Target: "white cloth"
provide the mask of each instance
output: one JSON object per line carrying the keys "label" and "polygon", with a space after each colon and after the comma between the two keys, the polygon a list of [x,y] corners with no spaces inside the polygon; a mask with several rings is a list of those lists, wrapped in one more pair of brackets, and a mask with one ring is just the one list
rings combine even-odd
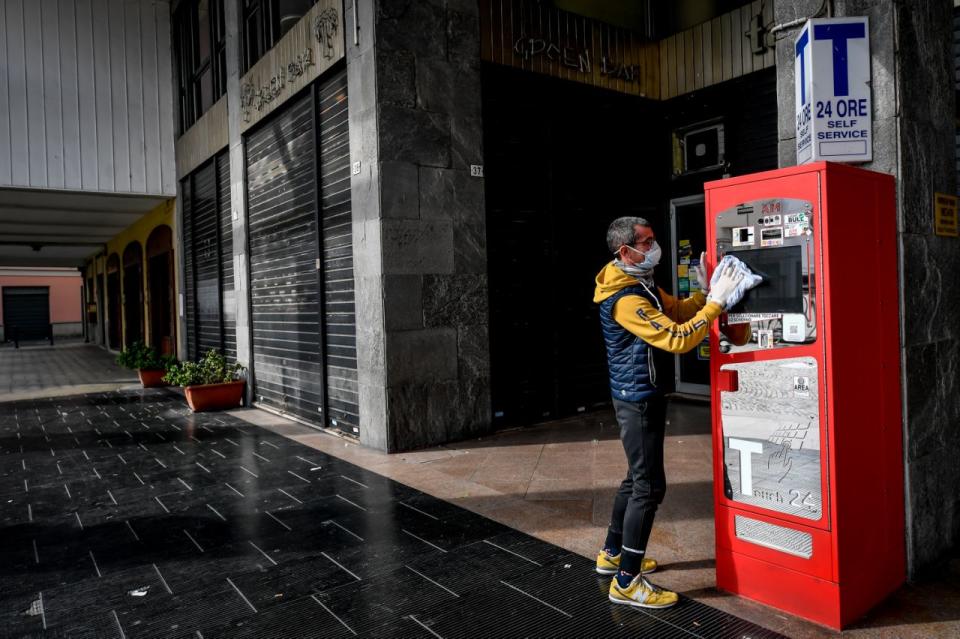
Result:
{"label": "white cloth", "polygon": [[730,309],[742,300],[747,291],[758,285],[763,281],[763,277],[752,272],[747,265],[738,258],[733,255],[727,254],[721,260],[713,272],[710,284],[712,290],[722,269],[728,265],[732,264],[738,273],[742,273],[744,276],[742,280],[735,290],[727,297],[725,308]]}

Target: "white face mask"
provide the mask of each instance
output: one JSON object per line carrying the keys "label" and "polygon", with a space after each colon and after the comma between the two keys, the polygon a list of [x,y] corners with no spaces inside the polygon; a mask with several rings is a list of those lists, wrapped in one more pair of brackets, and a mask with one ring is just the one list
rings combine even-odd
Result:
{"label": "white face mask", "polygon": [[644,260],[634,265],[637,268],[641,270],[648,271],[653,270],[659,263],[662,253],[661,249],[655,240],[650,249],[645,254],[630,245],[624,245],[631,250],[642,255]]}

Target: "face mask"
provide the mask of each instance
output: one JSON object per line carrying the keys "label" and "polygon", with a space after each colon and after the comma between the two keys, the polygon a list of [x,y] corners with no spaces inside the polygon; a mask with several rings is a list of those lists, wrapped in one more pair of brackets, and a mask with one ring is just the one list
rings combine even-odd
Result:
{"label": "face mask", "polygon": [[643,271],[649,271],[654,269],[658,264],[662,253],[658,244],[655,240],[651,247],[646,253],[642,253],[638,250],[631,246],[626,246],[631,250],[642,255],[644,259],[643,261],[636,264],[635,267]]}

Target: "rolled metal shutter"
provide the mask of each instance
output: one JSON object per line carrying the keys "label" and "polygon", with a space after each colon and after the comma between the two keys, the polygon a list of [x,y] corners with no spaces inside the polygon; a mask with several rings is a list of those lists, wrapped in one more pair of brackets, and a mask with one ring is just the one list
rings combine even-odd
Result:
{"label": "rolled metal shutter", "polygon": [[9,341],[16,339],[26,340],[48,338],[50,329],[49,287],[4,287],[2,292],[3,310],[3,319],[5,339]]}
{"label": "rolled metal shutter", "polygon": [[195,280],[196,323],[198,355],[202,356],[208,349],[223,349],[221,318],[219,228],[217,201],[216,167],[214,161],[193,173],[193,215],[192,220],[193,260]]}
{"label": "rolled metal shutter", "polygon": [[229,152],[225,151],[216,157],[217,173],[218,213],[220,228],[220,256],[221,278],[220,282],[223,338],[223,351],[228,360],[236,361],[236,314],[233,260],[232,216]]}
{"label": "rolled metal shutter", "polygon": [[195,290],[195,271],[193,263],[193,257],[195,249],[193,242],[192,224],[193,214],[192,177],[186,177],[181,183],[182,233],[183,237],[184,265],[184,311],[186,330],[187,359],[196,359],[197,353],[196,311]]}
{"label": "rolled metal shutter", "polygon": [[323,244],[324,316],[324,336],[327,394],[327,425],[353,435],[359,432],[354,272],[353,268],[347,85],[346,71],[342,71],[323,84],[318,91],[318,109],[320,133],[320,155],[321,219]]}
{"label": "rolled metal shutter", "polygon": [[318,242],[315,163],[316,141],[312,92],[307,92],[250,134],[246,140],[248,204],[248,228],[254,393],[256,401],[313,422],[321,421],[323,402],[323,372],[322,368],[318,263]]}

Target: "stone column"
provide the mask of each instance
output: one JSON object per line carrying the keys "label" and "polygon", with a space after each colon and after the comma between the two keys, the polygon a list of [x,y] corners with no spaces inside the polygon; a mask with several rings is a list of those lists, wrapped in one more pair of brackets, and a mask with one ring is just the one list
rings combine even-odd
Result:
{"label": "stone column", "polygon": [[[902,342],[901,347],[905,464],[907,556],[910,576],[930,565],[960,541],[960,468],[956,461],[960,454],[960,396],[957,392],[960,356],[960,306],[953,295],[960,285],[960,239],[935,236],[933,220],[934,192],[956,194],[955,135],[955,82],[952,71],[952,3],[947,0],[833,0],[835,16],[869,16],[873,109],[873,162],[860,166],[893,174],[897,180]],[[794,30],[777,44],[780,166],[795,165],[794,92]],[[775,22],[780,23],[814,14],[821,0],[775,3]]]}
{"label": "stone column", "polygon": [[[234,300],[236,316],[236,341],[237,361],[248,368],[251,360],[251,339],[249,309],[249,271],[247,251],[247,232],[245,167],[243,139],[240,129],[241,118],[240,87],[241,7],[239,2],[224,2],[224,11],[226,39],[225,46],[227,81],[227,97],[229,140],[229,149],[234,280]],[[252,387],[249,383],[246,389],[248,406],[252,397]]]}
{"label": "stone column", "polygon": [[463,438],[490,428],[488,319],[483,178],[471,177],[470,166],[482,164],[482,139],[478,7],[475,0],[357,0],[357,25],[350,0],[345,4],[351,146],[355,273],[357,290],[357,332],[361,443],[384,450],[397,451]]}

